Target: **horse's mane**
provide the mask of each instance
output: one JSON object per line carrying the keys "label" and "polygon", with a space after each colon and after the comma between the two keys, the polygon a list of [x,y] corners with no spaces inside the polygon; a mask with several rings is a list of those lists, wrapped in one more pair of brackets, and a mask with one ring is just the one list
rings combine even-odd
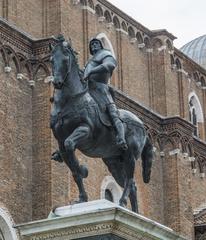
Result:
{"label": "horse's mane", "polygon": [[[78,58],[78,52],[73,49],[71,42],[71,39],[69,42],[65,40],[63,35],[60,34],[60,35],[56,37],[58,38],[56,38],[57,42],[56,46],[60,46],[63,47],[63,50],[72,55],[75,63],[78,69],[79,76],[82,81],[83,78],[83,70],[80,68]],[[52,52],[55,51],[55,47],[52,51]]]}

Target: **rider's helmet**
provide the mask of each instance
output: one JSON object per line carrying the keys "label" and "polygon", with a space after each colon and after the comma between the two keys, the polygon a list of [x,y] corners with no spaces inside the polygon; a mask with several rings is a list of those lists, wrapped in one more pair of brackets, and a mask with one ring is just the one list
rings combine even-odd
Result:
{"label": "rider's helmet", "polygon": [[93,53],[91,49],[91,46],[92,42],[97,41],[99,41],[100,44],[102,49],[104,48],[101,40],[97,38],[92,38],[90,41],[89,46],[90,54],[93,55]]}

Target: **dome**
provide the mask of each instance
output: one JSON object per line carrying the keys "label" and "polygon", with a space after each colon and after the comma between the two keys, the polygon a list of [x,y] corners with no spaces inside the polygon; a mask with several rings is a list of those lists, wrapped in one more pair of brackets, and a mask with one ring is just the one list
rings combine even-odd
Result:
{"label": "dome", "polygon": [[180,49],[181,51],[192,59],[200,65],[206,69],[206,35],[203,35],[193,40],[186,44],[182,47]]}

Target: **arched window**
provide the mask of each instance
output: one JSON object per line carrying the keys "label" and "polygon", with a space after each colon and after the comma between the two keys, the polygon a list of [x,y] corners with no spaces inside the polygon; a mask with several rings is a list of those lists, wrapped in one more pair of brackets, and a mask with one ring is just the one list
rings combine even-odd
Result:
{"label": "arched window", "polygon": [[168,39],[166,41],[167,48],[171,51],[173,48],[172,42]]}
{"label": "arched window", "polygon": [[97,4],[95,7],[95,10],[98,17],[102,17],[103,15],[103,11],[100,5]]}
{"label": "arched window", "polygon": [[115,28],[120,29],[120,24],[119,19],[115,16],[113,19],[113,21]]}
{"label": "arched window", "polygon": [[88,0],[88,6],[93,9],[94,9],[94,4],[92,0]]}
{"label": "arched window", "polygon": [[136,36],[138,43],[138,44],[142,44],[143,42],[143,38],[141,33],[139,32],[137,32]]}
{"label": "arched window", "polygon": [[203,113],[201,105],[199,100],[196,94],[193,92],[194,93],[190,93],[189,98],[189,120],[196,128],[194,134],[196,136],[202,135],[201,134],[201,128],[204,121],[203,120]]}
{"label": "arched window", "polygon": [[151,48],[151,43],[149,38],[147,37],[145,37],[144,40],[145,47],[148,49]]}
{"label": "arched window", "polygon": [[104,15],[106,22],[111,23],[112,22],[112,18],[110,12],[106,10],[104,14]]}
{"label": "arched window", "polygon": [[105,192],[105,199],[109,201],[114,202],[113,195],[110,189],[106,189]]}
{"label": "arched window", "polygon": [[130,38],[135,38],[135,33],[134,29],[130,26],[129,25],[128,32]]}
{"label": "arched window", "polygon": [[127,31],[127,26],[125,22],[123,20],[122,24],[122,28],[126,33]]}
{"label": "arched window", "polygon": [[118,184],[117,184],[112,176],[107,176],[103,179],[101,187],[101,191],[100,195],[101,199],[106,199],[110,201],[115,203],[119,203],[120,198],[122,194],[122,191]]}

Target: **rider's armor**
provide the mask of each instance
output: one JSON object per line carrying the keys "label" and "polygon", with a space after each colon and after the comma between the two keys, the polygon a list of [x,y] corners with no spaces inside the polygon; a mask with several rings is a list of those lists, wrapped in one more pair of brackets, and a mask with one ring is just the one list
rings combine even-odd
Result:
{"label": "rider's armor", "polygon": [[[117,133],[117,145],[124,149],[127,149],[127,145],[125,139],[124,127],[119,117],[119,113],[117,109],[113,99],[110,92],[108,84],[113,71],[117,65],[116,61],[109,50],[104,49],[100,40],[98,40],[101,44],[102,49],[98,50],[88,62],[85,67],[84,76],[86,76],[93,69],[98,66],[103,66],[96,73],[92,73],[89,77],[88,80],[90,92],[97,102],[103,111],[106,105],[106,109],[109,113],[112,123]],[[91,46],[91,41],[90,44],[90,52],[92,55]]]}

